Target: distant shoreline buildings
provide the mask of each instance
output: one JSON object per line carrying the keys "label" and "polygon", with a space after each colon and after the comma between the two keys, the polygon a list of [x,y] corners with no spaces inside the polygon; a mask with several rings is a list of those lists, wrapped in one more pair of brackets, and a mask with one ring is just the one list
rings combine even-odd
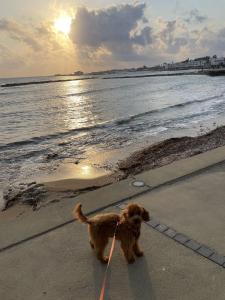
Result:
{"label": "distant shoreline buildings", "polygon": [[71,76],[94,75],[100,75],[115,74],[119,72],[127,72],[150,71],[174,71],[181,70],[202,69],[202,70],[209,69],[216,69],[225,68],[225,57],[219,57],[215,55],[211,57],[209,56],[201,57],[193,59],[189,59],[189,58],[183,61],[179,62],[164,63],[162,64],[151,67],[145,66],[145,65],[141,67],[135,68],[115,69],[85,73],[81,71],[77,71],[71,74],[55,74],[55,76]]}
{"label": "distant shoreline buildings", "polygon": [[75,71],[74,73],[64,74],[56,74],[53,76],[81,76],[85,74],[81,71]]}
{"label": "distant shoreline buildings", "polygon": [[209,56],[201,57],[193,59],[189,59],[189,58],[183,61],[179,62],[165,63],[151,67],[145,66],[145,65],[141,67],[136,68],[116,69],[101,71],[92,72],[85,74],[88,75],[92,75],[111,74],[115,74],[119,72],[128,72],[149,71],[175,71],[180,70],[201,69],[214,69],[225,68],[225,57],[219,57],[215,55],[211,57]]}
{"label": "distant shoreline buildings", "polygon": [[225,66],[225,58],[223,57],[217,57],[217,55],[211,56],[213,57],[208,56],[192,59],[188,59],[184,61],[173,63],[164,63],[161,65],[156,67],[161,70],[180,70],[197,69],[201,69],[220,68],[224,68]]}

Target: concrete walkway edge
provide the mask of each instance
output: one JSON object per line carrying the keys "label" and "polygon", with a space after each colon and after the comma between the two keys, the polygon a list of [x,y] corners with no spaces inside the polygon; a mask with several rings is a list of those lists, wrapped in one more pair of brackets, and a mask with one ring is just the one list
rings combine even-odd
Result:
{"label": "concrete walkway edge", "polygon": [[[36,224],[33,223],[32,230],[29,225],[30,219],[24,220],[22,225],[18,226],[17,221],[13,224],[7,224],[8,228],[7,229],[8,233],[16,231],[16,235],[13,236],[6,241],[4,237],[8,234],[4,230],[0,230],[0,243],[1,245],[0,252],[8,249],[27,241],[64,226],[74,221],[70,216],[74,205],[79,202],[83,204],[84,212],[88,215],[99,211],[108,207],[133,198],[147,192],[168,184],[172,184],[187,177],[196,175],[216,165],[225,162],[225,147],[219,147],[219,148],[185,159],[180,160],[168,165],[155,169],[147,171],[128,179],[104,187],[78,196],[65,203],[60,209],[65,212],[60,215],[57,219],[51,218],[52,211],[59,209],[59,204],[52,204],[51,209],[49,212],[47,207],[37,213],[38,216]],[[139,188],[132,185],[135,180],[141,180],[145,182],[145,186]],[[0,227],[3,225],[0,219]],[[46,213],[49,217],[46,219]]]}

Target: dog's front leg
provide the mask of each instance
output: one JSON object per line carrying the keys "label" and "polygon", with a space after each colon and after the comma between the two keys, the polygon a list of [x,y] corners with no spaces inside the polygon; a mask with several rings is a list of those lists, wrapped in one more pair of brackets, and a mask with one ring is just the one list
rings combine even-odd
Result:
{"label": "dog's front leg", "polygon": [[143,256],[144,252],[143,254],[143,250],[142,252],[139,246],[138,241],[139,240],[136,240],[133,247],[134,252],[137,257],[139,257]]}
{"label": "dog's front leg", "polygon": [[133,252],[133,243],[125,242],[126,241],[121,241],[121,247],[123,251],[124,255],[126,259],[129,264],[134,263],[135,259]]}

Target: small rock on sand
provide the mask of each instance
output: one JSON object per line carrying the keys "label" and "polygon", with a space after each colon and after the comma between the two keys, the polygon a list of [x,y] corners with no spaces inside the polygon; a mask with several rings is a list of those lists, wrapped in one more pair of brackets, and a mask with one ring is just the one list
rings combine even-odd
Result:
{"label": "small rock on sand", "polygon": [[56,153],[49,153],[46,157],[47,160],[52,159],[58,157],[58,154]]}

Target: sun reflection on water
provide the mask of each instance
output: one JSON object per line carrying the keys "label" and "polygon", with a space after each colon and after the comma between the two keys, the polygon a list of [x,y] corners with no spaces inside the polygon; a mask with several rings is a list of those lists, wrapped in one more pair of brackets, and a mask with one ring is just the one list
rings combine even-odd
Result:
{"label": "sun reflection on water", "polygon": [[82,175],[88,176],[89,174],[90,176],[90,174],[92,171],[90,166],[86,165],[82,166],[81,165],[81,169]]}
{"label": "sun reflection on water", "polygon": [[93,113],[93,104],[92,100],[91,93],[89,93],[89,86],[87,80],[76,80],[78,81],[65,82],[63,89],[65,90],[64,95],[65,93],[65,99],[66,113],[64,117],[65,126],[70,130],[82,128],[91,126],[95,125],[97,121],[97,117]]}

